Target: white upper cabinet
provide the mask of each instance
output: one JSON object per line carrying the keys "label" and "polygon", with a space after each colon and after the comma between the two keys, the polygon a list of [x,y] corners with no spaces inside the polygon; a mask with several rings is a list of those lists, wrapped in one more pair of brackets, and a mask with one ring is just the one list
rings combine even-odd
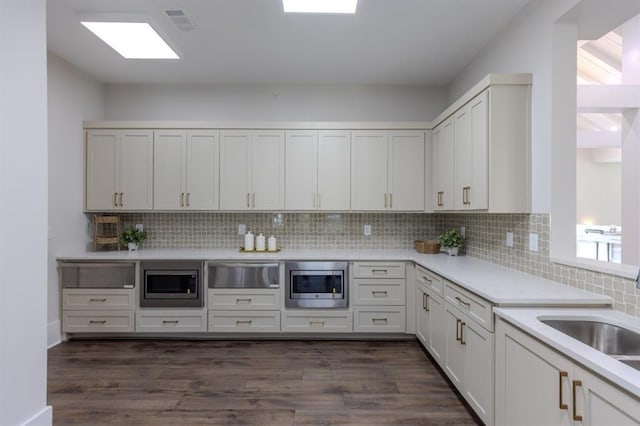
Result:
{"label": "white upper cabinet", "polygon": [[454,203],[454,171],[453,167],[454,163],[454,123],[452,119],[449,119],[439,125],[433,130],[432,147],[433,151],[432,162],[432,206],[434,210],[449,210],[453,209]]}
{"label": "white upper cabinet", "polygon": [[106,130],[87,130],[86,153],[86,211],[135,210],[151,210],[153,206],[153,130],[122,130],[104,129]]}
{"label": "white upper cabinet", "polygon": [[287,131],[285,137],[286,141],[285,180],[285,210],[319,210],[340,211],[349,209],[350,189],[349,181],[350,177],[350,135],[348,131]]}
{"label": "white upper cabinet", "polygon": [[432,171],[433,188],[432,201],[434,210],[480,210],[495,213],[526,213],[530,211],[531,199],[530,145],[531,121],[530,105],[531,81],[530,75],[490,75],[445,111],[434,123],[438,123],[433,132],[433,144]]}
{"label": "white upper cabinet", "polygon": [[160,130],[154,132],[154,209],[159,210],[218,210],[219,170],[219,136],[217,131],[199,130]]}
{"label": "white upper cabinet", "polygon": [[404,211],[424,211],[424,164],[425,152],[424,131],[353,131],[352,135],[351,154],[351,209],[363,211],[385,211],[389,210]]}
{"label": "white upper cabinet", "polygon": [[220,210],[282,210],[284,206],[284,171],[285,149],[284,132],[271,130],[257,131],[230,130],[221,132],[220,137]]}

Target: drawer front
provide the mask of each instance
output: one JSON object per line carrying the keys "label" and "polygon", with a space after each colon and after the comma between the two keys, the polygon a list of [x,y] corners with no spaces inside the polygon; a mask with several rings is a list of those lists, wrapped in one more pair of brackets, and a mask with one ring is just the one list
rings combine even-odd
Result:
{"label": "drawer front", "polygon": [[400,305],[404,306],[406,304],[405,291],[406,283],[404,279],[381,279],[377,280],[371,279],[354,279],[355,287],[355,305]]}
{"label": "drawer front", "polygon": [[477,322],[483,327],[489,331],[493,331],[494,327],[492,307],[491,303],[480,297],[456,285],[445,280],[445,284],[444,288],[445,298],[448,302]]}
{"label": "drawer front", "polygon": [[354,331],[366,333],[402,333],[406,332],[406,311],[404,307],[390,307],[379,306],[375,307],[355,307]]}
{"label": "drawer front", "polygon": [[301,312],[283,312],[282,325],[282,332],[289,332],[316,333],[330,333],[353,332],[353,317],[351,312],[331,312],[325,311],[312,313],[307,311]]}
{"label": "drawer front", "polygon": [[372,262],[354,262],[353,267],[353,274],[354,278],[405,278],[405,262],[386,262],[382,263]]}
{"label": "drawer front", "polygon": [[232,332],[237,333],[250,332],[280,332],[280,311],[254,311],[250,312],[240,311],[209,311],[208,324],[209,332]]}
{"label": "drawer front", "polygon": [[437,295],[443,297],[443,279],[439,276],[435,274],[420,266],[416,266],[416,281],[424,285],[429,289],[430,289],[432,294]]}
{"label": "drawer front", "polygon": [[279,290],[260,289],[244,290],[241,291],[228,289],[209,289],[208,294],[208,305],[209,309],[233,310],[253,310],[257,309],[266,310],[273,309],[280,310],[280,294]]}
{"label": "drawer front", "polygon": [[104,310],[135,310],[135,289],[63,289],[62,294],[63,299],[62,304],[63,310],[91,310],[95,311]]}
{"label": "drawer front", "polygon": [[98,313],[91,311],[72,310],[70,311],[63,311],[62,320],[62,331],[66,333],[101,333],[130,332],[134,331],[134,311],[102,311]]}
{"label": "drawer front", "polygon": [[176,312],[161,310],[163,311],[138,311],[136,319],[136,332],[161,332],[165,333],[180,332],[207,332],[206,311],[202,310],[192,312],[184,311]]}

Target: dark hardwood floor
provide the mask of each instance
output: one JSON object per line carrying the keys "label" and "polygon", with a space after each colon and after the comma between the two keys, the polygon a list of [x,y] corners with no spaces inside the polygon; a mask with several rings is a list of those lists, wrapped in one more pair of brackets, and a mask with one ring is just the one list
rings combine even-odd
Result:
{"label": "dark hardwood floor", "polygon": [[250,341],[116,340],[83,340],[64,343],[48,350],[48,403],[53,406],[54,424],[103,425],[185,425],[210,424],[285,425],[363,425],[386,424],[417,425],[445,424],[452,425],[476,425],[476,421],[416,341]]}

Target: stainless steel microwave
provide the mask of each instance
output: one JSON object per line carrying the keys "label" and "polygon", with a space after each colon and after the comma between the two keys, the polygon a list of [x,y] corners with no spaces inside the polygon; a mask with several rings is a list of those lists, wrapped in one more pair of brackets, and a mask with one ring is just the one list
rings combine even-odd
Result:
{"label": "stainless steel microwave", "polygon": [[286,278],[285,283],[286,290],[285,306],[296,308],[348,308],[348,262],[306,261],[308,262],[286,262],[285,267]]}
{"label": "stainless steel microwave", "polygon": [[140,307],[200,307],[204,306],[203,287],[203,261],[147,261],[140,263],[141,287]]}

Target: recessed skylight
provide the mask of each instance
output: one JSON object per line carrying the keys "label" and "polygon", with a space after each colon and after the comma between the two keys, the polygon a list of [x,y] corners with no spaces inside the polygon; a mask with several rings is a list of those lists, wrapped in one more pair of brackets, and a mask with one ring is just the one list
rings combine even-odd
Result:
{"label": "recessed skylight", "polygon": [[82,22],[82,24],[126,59],[179,59],[179,57],[147,22]]}
{"label": "recessed skylight", "polygon": [[287,13],[316,13],[339,14],[355,14],[358,0],[282,0],[284,12]]}

